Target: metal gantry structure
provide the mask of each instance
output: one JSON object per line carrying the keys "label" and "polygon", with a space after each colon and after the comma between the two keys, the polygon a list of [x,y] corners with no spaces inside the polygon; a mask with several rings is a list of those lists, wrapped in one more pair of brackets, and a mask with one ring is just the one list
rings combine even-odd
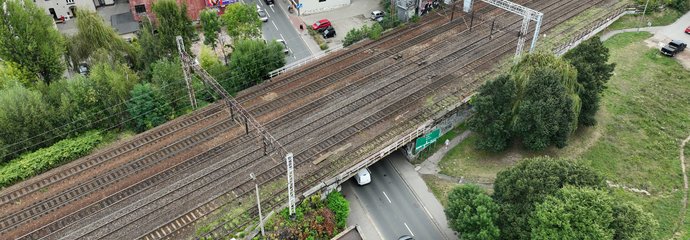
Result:
{"label": "metal gantry structure", "polygon": [[[184,43],[181,36],[177,36],[176,40],[178,45],[178,49],[187,84],[190,92],[190,98],[194,97],[190,76],[191,72],[196,73],[204,84],[220,96],[227,107],[229,111],[230,118],[239,125],[244,125],[246,134],[250,134],[250,129],[254,129],[257,134],[257,140],[263,144],[264,155],[271,155],[276,152],[285,157],[287,169],[288,201],[289,212],[291,216],[295,211],[296,201],[294,183],[295,179],[294,174],[294,169],[293,154],[287,151],[259,122],[245,109],[211,76],[200,66],[198,62],[187,53],[184,47]],[[189,100],[194,104],[197,102],[194,100]]]}
{"label": "metal gantry structure", "polygon": [[[480,0],[482,1],[500,8],[513,13],[517,14],[523,17],[521,28],[519,35],[515,56],[518,60],[523,50],[529,28],[530,21],[536,21],[535,29],[530,48],[531,53],[534,49],[538,38],[543,17],[543,13],[537,11],[515,3],[509,1],[503,0]],[[464,0],[464,6],[463,10],[467,12],[471,11],[474,0]]]}

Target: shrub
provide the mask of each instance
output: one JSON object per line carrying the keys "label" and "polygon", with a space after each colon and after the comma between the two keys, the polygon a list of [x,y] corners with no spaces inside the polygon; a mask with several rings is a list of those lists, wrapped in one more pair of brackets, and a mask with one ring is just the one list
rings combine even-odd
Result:
{"label": "shrub", "polygon": [[74,160],[91,152],[103,139],[102,135],[98,132],[92,131],[77,137],[60,141],[53,145],[21,156],[0,167],[0,187],[6,187],[17,182],[28,178],[67,162]]}
{"label": "shrub", "polygon": [[327,207],[335,213],[336,225],[337,229],[344,229],[346,225],[347,218],[349,214],[349,203],[343,196],[340,192],[331,192],[327,197]]}
{"label": "shrub", "polygon": [[374,23],[376,24],[373,24],[368,33],[368,37],[373,40],[374,40],[378,39],[381,35],[384,29],[383,28],[379,23]]}
{"label": "shrub", "polygon": [[319,46],[321,50],[325,50],[329,48],[327,44],[325,42],[320,44],[319,45]]}

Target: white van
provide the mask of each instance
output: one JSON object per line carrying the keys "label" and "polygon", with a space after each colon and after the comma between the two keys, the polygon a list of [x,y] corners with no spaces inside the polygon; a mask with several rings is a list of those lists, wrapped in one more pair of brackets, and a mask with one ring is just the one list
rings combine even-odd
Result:
{"label": "white van", "polygon": [[364,185],[365,185],[371,182],[371,177],[370,173],[367,168],[363,168],[365,169],[360,170],[354,177],[357,182],[357,184],[361,186]]}

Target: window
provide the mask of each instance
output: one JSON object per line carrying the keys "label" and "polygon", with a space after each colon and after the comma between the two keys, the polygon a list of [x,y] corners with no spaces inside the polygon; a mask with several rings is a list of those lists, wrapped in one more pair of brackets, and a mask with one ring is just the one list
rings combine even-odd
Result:
{"label": "window", "polygon": [[66,0],[66,2],[69,6],[69,4],[74,4],[74,0]]}
{"label": "window", "polygon": [[146,13],[146,10],[145,5],[141,4],[139,5],[135,5],[135,12],[138,13]]}

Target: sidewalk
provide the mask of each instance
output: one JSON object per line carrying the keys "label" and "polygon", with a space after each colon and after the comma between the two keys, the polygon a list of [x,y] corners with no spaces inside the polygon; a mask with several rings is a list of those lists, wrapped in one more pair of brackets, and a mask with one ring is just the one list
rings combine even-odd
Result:
{"label": "sidewalk", "polygon": [[616,30],[604,33],[601,37],[600,36],[601,41],[605,41],[610,38],[618,34],[628,32],[639,32],[637,31],[644,32],[649,32],[653,34],[655,34],[659,31],[665,27],[662,26],[658,26],[656,27],[652,27],[634,28],[628,29]]}
{"label": "sidewalk", "polygon": [[412,192],[425,209],[429,212],[432,217],[432,219],[446,240],[447,239],[458,239],[454,232],[454,231],[449,228],[447,220],[445,216],[444,209],[440,202],[436,198],[427,186],[422,178],[415,170],[413,165],[407,161],[405,157],[401,153],[397,151],[390,155],[390,162],[392,163],[393,167],[401,176],[406,185],[410,188]]}
{"label": "sidewalk", "polygon": [[[288,17],[293,27],[295,28],[299,35],[307,46],[312,55],[318,54],[321,50],[316,42],[309,34],[306,28],[311,26],[305,22],[298,16],[294,13],[290,13],[286,10],[288,6],[287,0],[279,0],[275,1],[275,5]],[[299,27],[302,23],[304,26],[304,30],[300,31]]]}
{"label": "sidewalk", "polygon": [[440,170],[438,167],[438,164],[445,155],[452,149],[467,137],[470,133],[470,131],[465,131],[454,138],[450,141],[448,146],[441,148],[430,157],[423,162],[415,169],[421,174],[431,174],[435,175],[439,174]]}

